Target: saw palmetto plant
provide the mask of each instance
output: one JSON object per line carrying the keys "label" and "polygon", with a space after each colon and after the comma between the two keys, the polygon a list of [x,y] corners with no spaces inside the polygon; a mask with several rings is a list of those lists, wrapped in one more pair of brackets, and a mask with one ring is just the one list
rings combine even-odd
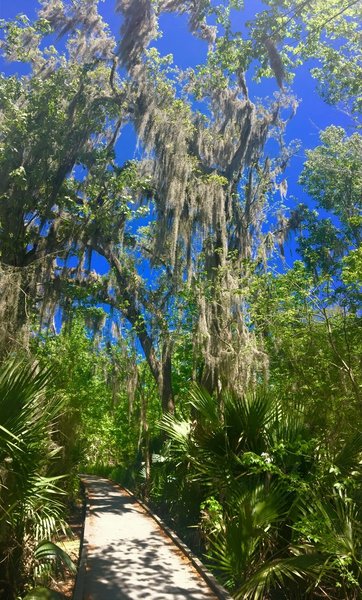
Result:
{"label": "saw palmetto plant", "polygon": [[3,587],[4,598],[15,598],[16,589],[15,578],[19,579],[19,572],[32,567],[32,550],[38,542],[49,538],[63,526],[63,504],[61,500],[62,492],[58,485],[60,477],[50,475],[50,466],[61,449],[55,444],[53,436],[57,421],[62,409],[59,399],[47,397],[46,390],[52,376],[49,371],[40,370],[36,364],[10,359],[0,368],[0,550],[1,554],[0,571],[0,587],[7,582],[7,588]]}
{"label": "saw palmetto plant", "polygon": [[220,400],[197,388],[191,394],[192,419],[183,421],[169,415],[163,418],[162,426],[169,438],[168,458],[180,472],[186,468],[188,481],[198,482],[209,501],[204,502],[201,517],[201,529],[206,532],[206,548],[208,560],[237,599],[311,598],[328,597],[332,590],[336,598],[357,598],[361,590],[361,518],[356,488],[361,476],[360,461],[362,438],[358,435],[334,450],[316,439],[305,425],[301,407],[287,413],[282,403],[264,390],[242,397],[226,394]]}

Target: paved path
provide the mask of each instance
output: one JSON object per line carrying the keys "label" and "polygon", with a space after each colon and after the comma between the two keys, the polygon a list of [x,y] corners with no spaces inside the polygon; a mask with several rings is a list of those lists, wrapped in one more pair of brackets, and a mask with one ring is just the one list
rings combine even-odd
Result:
{"label": "paved path", "polygon": [[219,597],[210,588],[193,566],[191,562],[140,504],[122,488],[105,479],[91,476],[82,476],[82,480],[86,486],[90,505],[85,524],[83,551],[85,572],[79,576],[75,597],[81,600],[136,600],[140,599],[159,600],[180,600],[186,598],[194,600],[215,600]]}

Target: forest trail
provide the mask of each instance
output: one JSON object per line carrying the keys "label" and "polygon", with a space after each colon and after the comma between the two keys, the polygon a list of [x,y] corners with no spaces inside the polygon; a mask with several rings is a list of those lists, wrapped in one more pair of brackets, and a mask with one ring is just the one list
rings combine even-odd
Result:
{"label": "forest trail", "polygon": [[140,599],[159,600],[170,599],[179,600],[186,598],[193,600],[214,600],[218,598],[229,598],[228,594],[216,586],[212,590],[213,582],[207,583],[195,568],[188,557],[165,532],[159,524],[132,495],[124,489],[108,480],[93,476],[82,476],[88,498],[81,562],[74,596],[74,600],[136,600]]}

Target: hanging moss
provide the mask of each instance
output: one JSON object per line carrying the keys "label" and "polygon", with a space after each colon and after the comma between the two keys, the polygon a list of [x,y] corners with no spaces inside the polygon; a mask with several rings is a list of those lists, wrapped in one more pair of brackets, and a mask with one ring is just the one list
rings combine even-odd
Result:
{"label": "hanging moss", "polygon": [[[202,354],[206,372],[214,385],[222,379],[232,387],[243,390],[258,373],[267,374],[267,356],[247,324],[248,310],[237,292],[243,271],[242,262],[253,257],[255,241],[260,233],[266,195],[272,184],[272,175],[268,164],[258,167],[268,134],[278,117],[278,102],[269,110],[255,106],[238,86],[232,87],[219,86],[205,89],[211,115],[207,118],[191,111],[188,101],[178,99],[172,83],[164,78],[159,70],[160,85],[155,87],[153,56],[146,53],[142,62],[132,66],[131,71],[136,96],[134,122],[140,143],[148,156],[148,166],[151,170],[156,191],[157,222],[153,244],[153,260],[161,259],[170,264],[175,274],[184,268],[189,284],[196,275],[199,265],[193,249],[193,243],[202,248],[207,279],[206,286],[213,286],[213,295],[209,296],[203,288],[197,295],[199,318],[196,328],[195,351]],[[249,172],[243,198],[240,194],[240,180]],[[239,261],[230,263],[229,252],[237,252]],[[127,32],[131,32],[132,9],[128,14]],[[167,3],[167,9],[177,10],[176,3]],[[147,12],[146,17],[150,23],[151,13]],[[137,20],[138,32],[143,30]]]}
{"label": "hanging moss", "polygon": [[[214,382],[227,381],[229,386],[245,387],[255,374],[265,369],[265,355],[248,322],[248,308],[244,296],[239,295],[240,280],[245,274],[244,263],[264,252],[261,231],[267,194],[276,176],[262,154],[268,135],[277,122],[282,99],[278,97],[270,108],[259,107],[250,100],[242,72],[233,80],[203,76],[198,83],[197,96],[208,105],[204,115],[192,110],[193,94],[197,93],[191,77],[186,81],[166,69],[166,61],[158,56],[155,49],[146,50],[158,33],[158,19],[162,11],[188,15],[190,32],[208,41],[211,53],[217,30],[208,24],[209,1],[203,0],[118,0],[117,9],[123,16],[122,34],[118,50],[119,60],[127,72],[120,86],[114,41],[97,11],[97,2],[52,0],[42,3],[40,14],[59,35],[67,35],[71,65],[103,63],[97,71],[97,84],[104,88],[105,97],[93,96],[93,90],[87,89],[92,98],[92,109],[113,101],[117,109],[118,120],[107,124],[107,135],[98,134],[102,144],[107,138],[112,149],[123,121],[130,118],[135,127],[144,159],[138,170],[151,176],[156,217],[148,249],[155,265],[167,265],[168,273],[174,282],[182,282],[186,277],[189,286],[199,282],[197,297],[199,315],[195,338],[195,352],[201,352],[206,370]],[[77,250],[79,261],[75,273],[63,268],[63,279],[81,280],[85,273],[89,276],[89,250],[93,249],[102,253],[117,272],[116,280],[109,279],[109,295],[118,286],[120,307],[124,301],[125,314],[136,323],[147,303],[143,286],[135,275],[136,269],[124,250],[125,212],[112,222],[107,215],[107,227],[102,226],[102,212],[107,191],[101,191],[96,200],[95,217],[76,224],[60,211],[45,242],[41,241],[43,255],[50,255],[59,249],[59,239],[67,240],[62,246],[63,258]],[[54,263],[44,260],[39,266],[38,278],[43,296],[42,320],[49,324],[62,294],[65,312],[71,300],[62,289],[61,276],[54,276]],[[67,107],[70,130],[80,104],[89,102],[82,82],[74,98]],[[147,337],[147,343],[162,364],[153,368],[162,385],[163,369],[170,356],[170,350],[156,352]],[[97,134],[90,140],[88,132],[77,136],[77,148],[87,152],[97,147]],[[76,153],[60,166],[55,178],[63,182],[76,158]],[[146,338],[147,327],[143,320],[137,331]],[[50,206],[56,201],[59,185],[54,185]],[[92,166],[88,178],[92,189]],[[81,193],[87,195],[86,185]]]}
{"label": "hanging moss", "polygon": [[48,21],[52,29],[57,32],[60,37],[70,33],[71,36],[68,48],[71,57],[78,61],[90,62],[94,60],[104,60],[112,58],[115,48],[115,41],[110,34],[109,29],[98,12],[98,0],[81,0],[69,4],[60,0],[41,0],[42,7],[39,13],[39,17]]}
{"label": "hanging moss", "polygon": [[187,1],[181,0],[117,0],[116,9],[123,14],[124,20],[121,30],[121,39],[119,47],[119,53],[122,63],[131,71],[142,62],[143,53],[158,33],[158,16],[163,12],[174,12],[180,14],[188,14],[190,31],[206,41],[211,45],[216,41],[216,27],[208,25],[206,18],[209,2],[202,0],[192,0]]}

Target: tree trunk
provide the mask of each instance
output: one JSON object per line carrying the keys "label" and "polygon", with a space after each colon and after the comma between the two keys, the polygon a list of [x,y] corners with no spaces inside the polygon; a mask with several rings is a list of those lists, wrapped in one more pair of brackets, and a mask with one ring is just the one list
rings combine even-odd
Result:
{"label": "tree trunk", "polygon": [[168,339],[164,344],[162,350],[162,380],[160,394],[161,392],[162,409],[164,413],[169,413],[174,414],[175,410],[174,398],[172,386],[172,358],[171,360],[172,351],[170,343]]}
{"label": "tree trunk", "polygon": [[154,339],[148,331],[145,319],[139,306],[139,299],[136,303],[136,297],[140,295],[137,289],[133,292],[130,288],[130,284],[132,280],[128,273],[125,273],[120,260],[112,251],[104,247],[100,244],[94,244],[94,249],[107,259],[111,267],[113,267],[115,272],[118,285],[118,293],[119,297],[122,301],[122,306],[121,311],[133,327],[136,333],[144,353],[152,375],[156,382],[160,395],[162,408],[163,412],[174,413],[174,398],[172,386],[172,371],[171,348],[169,340],[165,341],[162,348],[161,360],[157,357]]}

